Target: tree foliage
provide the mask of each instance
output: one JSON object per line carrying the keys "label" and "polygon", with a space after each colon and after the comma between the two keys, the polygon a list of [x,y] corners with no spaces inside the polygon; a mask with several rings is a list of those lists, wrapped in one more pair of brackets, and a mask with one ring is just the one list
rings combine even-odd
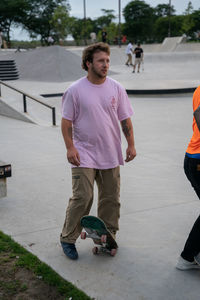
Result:
{"label": "tree foliage", "polygon": [[64,40],[70,32],[69,25],[70,20],[69,17],[69,13],[65,6],[58,6],[54,11],[52,17],[50,21],[49,21],[52,26],[51,34],[55,41]]}
{"label": "tree foliage", "polygon": [[24,18],[26,18],[26,16],[30,8],[29,3],[25,0],[1,0],[0,3],[0,27],[6,37],[7,41],[10,42],[10,31],[11,25],[22,23]]}
{"label": "tree foliage", "polygon": [[[196,10],[192,12],[192,14],[185,16],[185,18],[187,22],[188,23],[184,24],[185,33],[191,37],[191,38],[195,38],[196,34],[199,36],[200,30],[200,10]],[[188,24],[188,28],[187,26]]]}
{"label": "tree foliage", "polygon": [[110,10],[102,9],[101,10],[103,14],[102,16],[97,18],[95,22],[98,29],[101,30],[103,28],[105,28],[109,26],[115,18],[116,18],[114,14],[114,10]]}
{"label": "tree foliage", "polygon": [[153,37],[153,26],[155,18],[154,9],[143,1],[141,0],[134,0],[127,4],[123,11],[124,17],[125,18],[124,33],[125,34],[130,38],[134,40],[147,41],[152,39]]}
{"label": "tree foliage", "polygon": [[93,28],[94,28],[93,23],[93,21],[89,18],[84,19],[80,19],[73,17],[70,18],[69,29],[72,36],[76,42],[77,45],[79,45],[81,40],[86,40],[90,38],[90,33],[94,31]]}
{"label": "tree foliage", "polygon": [[[90,32],[95,32],[99,40],[101,40],[101,32],[104,27],[108,34],[108,41],[112,43],[119,35],[117,21],[115,24],[116,16],[115,11],[111,9],[102,9],[102,15],[94,19],[89,18],[85,19],[79,19],[69,15],[70,9],[70,0],[0,0],[0,28],[4,36],[9,43],[10,39],[10,30],[13,25],[18,25],[26,29],[33,38],[40,38],[42,44],[46,44],[49,36],[53,37],[54,41],[58,42],[60,39],[64,40],[68,34],[72,34],[78,45],[82,39],[86,42],[90,37]],[[163,4],[159,4],[155,7],[152,7],[143,0],[132,0],[127,4],[123,10],[125,21],[121,26],[123,34],[134,41],[147,42],[161,42],[168,34],[170,21],[171,36],[176,36],[184,34],[193,38],[200,30],[200,10],[193,11],[192,2],[188,0],[188,5],[185,11],[182,15],[175,15],[175,10],[173,5]]]}
{"label": "tree foliage", "polygon": [[193,6],[191,1],[189,1],[188,4],[187,9],[186,7],[185,14],[188,15],[189,15],[193,13]]}
{"label": "tree foliage", "polygon": [[155,15],[158,17],[165,17],[170,15],[168,14],[173,15],[175,15],[175,10],[173,5],[172,4],[170,8],[168,4],[158,4],[154,9]]}
{"label": "tree foliage", "polygon": [[102,9],[103,15],[93,20],[89,18],[85,19],[80,19],[73,17],[70,18],[70,31],[72,35],[75,40],[77,45],[79,44],[81,40],[86,40],[90,39],[90,34],[91,32],[95,32],[98,38],[98,40],[101,40],[101,32],[103,28],[105,28],[108,34],[108,38],[109,40],[113,40],[115,35],[116,35],[116,29],[117,25],[112,22],[115,18],[114,12],[115,11],[111,10]]}
{"label": "tree foliage", "polygon": [[[58,24],[58,20],[60,17],[61,22],[63,21],[64,17],[68,18],[68,14],[70,7],[67,0],[27,0],[30,6],[30,10],[29,13],[26,17],[23,22],[24,28],[27,29],[32,37],[40,36],[42,44],[47,43],[48,36],[54,36],[55,32],[58,36],[58,29],[62,29],[61,35],[65,34],[63,33],[63,27]],[[59,18],[58,17],[59,14]],[[57,17],[57,21],[56,20]]]}
{"label": "tree foliage", "polygon": [[[169,22],[169,21],[168,17],[161,17],[157,19],[154,26],[155,34],[157,41],[157,42],[161,42],[165,39],[164,38],[168,36]],[[172,16],[170,19],[171,27],[170,25],[171,31],[171,36],[175,37],[176,36],[180,36],[183,34],[182,27],[184,16]]]}

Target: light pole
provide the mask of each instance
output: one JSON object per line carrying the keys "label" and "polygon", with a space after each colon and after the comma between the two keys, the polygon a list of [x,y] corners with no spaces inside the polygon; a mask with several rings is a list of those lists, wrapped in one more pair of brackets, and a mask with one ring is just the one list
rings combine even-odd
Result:
{"label": "light pole", "polygon": [[121,0],[118,0],[118,3],[119,17],[118,32],[118,44],[120,48],[121,46]]}
{"label": "light pole", "polygon": [[84,41],[85,45],[87,45],[86,36],[86,0],[83,0],[83,4],[84,18],[84,31],[83,29],[84,37]]}
{"label": "light pole", "polygon": [[84,20],[86,20],[86,0],[83,0],[83,4],[84,14]]}
{"label": "light pole", "polygon": [[169,0],[169,12],[168,21],[169,19],[168,28],[168,37],[172,36],[171,35],[171,19],[170,21],[171,15],[171,0]]}

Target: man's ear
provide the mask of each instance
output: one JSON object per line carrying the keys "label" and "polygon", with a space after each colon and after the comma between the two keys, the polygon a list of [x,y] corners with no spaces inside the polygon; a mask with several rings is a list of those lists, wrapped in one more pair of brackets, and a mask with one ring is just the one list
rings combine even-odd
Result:
{"label": "man's ear", "polygon": [[91,63],[92,62],[86,61],[86,64],[88,68],[89,68],[89,67]]}

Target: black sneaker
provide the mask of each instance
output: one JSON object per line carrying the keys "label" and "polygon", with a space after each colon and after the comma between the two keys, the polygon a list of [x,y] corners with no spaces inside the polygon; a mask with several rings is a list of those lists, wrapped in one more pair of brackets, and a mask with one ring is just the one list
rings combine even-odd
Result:
{"label": "black sneaker", "polygon": [[61,242],[61,244],[64,254],[69,258],[73,260],[79,259],[78,258],[78,253],[76,249],[75,244],[68,243],[64,242]]}

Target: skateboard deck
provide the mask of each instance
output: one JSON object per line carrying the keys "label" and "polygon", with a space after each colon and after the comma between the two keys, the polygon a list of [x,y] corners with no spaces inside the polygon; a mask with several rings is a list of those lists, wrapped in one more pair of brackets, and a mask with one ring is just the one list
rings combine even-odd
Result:
{"label": "skateboard deck", "polygon": [[81,235],[81,239],[91,238],[93,240],[94,244],[101,246],[99,247],[95,246],[92,251],[93,251],[93,254],[99,254],[97,253],[102,252],[108,253],[112,256],[116,255],[118,246],[110,231],[107,228],[105,224],[101,219],[94,216],[83,216],[81,220],[81,225],[84,229],[86,231],[82,231]]}

